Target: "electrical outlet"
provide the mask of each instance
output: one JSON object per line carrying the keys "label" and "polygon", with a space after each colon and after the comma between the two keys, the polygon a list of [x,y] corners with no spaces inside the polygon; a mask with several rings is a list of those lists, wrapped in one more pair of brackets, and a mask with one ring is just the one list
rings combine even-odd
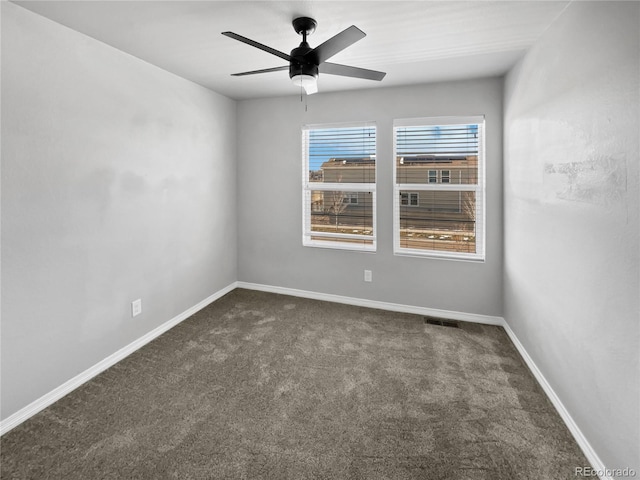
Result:
{"label": "electrical outlet", "polygon": [[370,270],[364,270],[364,281],[367,282],[372,282],[372,271]]}
{"label": "electrical outlet", "polygon": [[142,300],[138,299],[132,302],[131,303],[131,311],[132,317],[134,317],[142,313]]}

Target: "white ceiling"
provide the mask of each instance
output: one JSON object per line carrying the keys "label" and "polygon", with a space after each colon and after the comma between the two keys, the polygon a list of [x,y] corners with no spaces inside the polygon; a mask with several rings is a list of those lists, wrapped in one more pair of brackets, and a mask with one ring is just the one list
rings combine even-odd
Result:
{"label": "white ceiling", "polygon": [[328,0],[276,1],[66,1],[49,0],[45,1],[14,1],[19,5],[231,98],[241,99],[300,94],[299,89],[291,84],[285,71],[242,77],[230,77],[233,73],[285,65],[287,61],[222,35],[222,31],[232,31],[287,53],[302,41],[291,26],[292,18],[309,15],[319,23],[316,32],[307,39],[313,48],[351,25],[355,25],[366,33],[366,37],[333,57],[329,61],[387,72],[387,76],[380,82],[321,74],[318,84],[320,92],[404,85],[505,74],[563,10],[569,1],[335,1]]}

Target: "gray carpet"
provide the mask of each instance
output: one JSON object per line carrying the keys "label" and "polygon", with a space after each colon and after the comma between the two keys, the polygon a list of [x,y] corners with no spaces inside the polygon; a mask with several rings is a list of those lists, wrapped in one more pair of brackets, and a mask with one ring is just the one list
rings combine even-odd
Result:
{"label": "gray carpet", "polygon": [[407,479],[458,480],[575,479],[575,468],[589,465],[574,440],[501,328],[460,322],[460,329],[425,324],[422,317],[238,289],[204,309],[1,438],[1,479]]}

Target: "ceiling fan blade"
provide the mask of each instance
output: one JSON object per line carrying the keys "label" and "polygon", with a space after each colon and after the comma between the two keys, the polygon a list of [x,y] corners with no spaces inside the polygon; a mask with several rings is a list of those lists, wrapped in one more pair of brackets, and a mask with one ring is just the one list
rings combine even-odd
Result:
{"label": "ceiling fan blade", "polygon": [[319,72],[321,73],[337,75],[372,80],[381,81],[387,73],[378,71],[370,70],[361,68],[326,62],[319,65]]}
{"label": "ceiling fan blade", "polygon": [[277,56],[287,61],[291,61],[291,57],[287,54],[252,40],[232,32],[222,32],[222,34],[228,37],[239,41],[257,48]]}
{"label": "ceiling fan blade", "polygon": [[358,41],[366,36],[366,34],[356,27],[352,25],[352,26],[339,33],[326,41],[305,55],[305,59],[315,60],[315,64],[318,65],[324,62],[334,55]]}
{"label": "ceiling fan blade", "polygon": [[289,66],[282,66],[280,67],[276,67],[265,69],[251,71],[232,74],[230,75],[235,76],[243,76],[257,74],[273,72],[280,71],[289,70]]}

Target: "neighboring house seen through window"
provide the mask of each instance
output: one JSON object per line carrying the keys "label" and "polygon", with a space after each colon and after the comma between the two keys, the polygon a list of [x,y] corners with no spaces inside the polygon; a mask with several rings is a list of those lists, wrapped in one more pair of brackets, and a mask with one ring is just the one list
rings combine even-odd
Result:
{"label": "neighboring house seen through window", "polygon": [[371,251],[376,250],[376,128],[373,123],[354,125],[324,125],[303,127],[303,245],[330,248]]}

